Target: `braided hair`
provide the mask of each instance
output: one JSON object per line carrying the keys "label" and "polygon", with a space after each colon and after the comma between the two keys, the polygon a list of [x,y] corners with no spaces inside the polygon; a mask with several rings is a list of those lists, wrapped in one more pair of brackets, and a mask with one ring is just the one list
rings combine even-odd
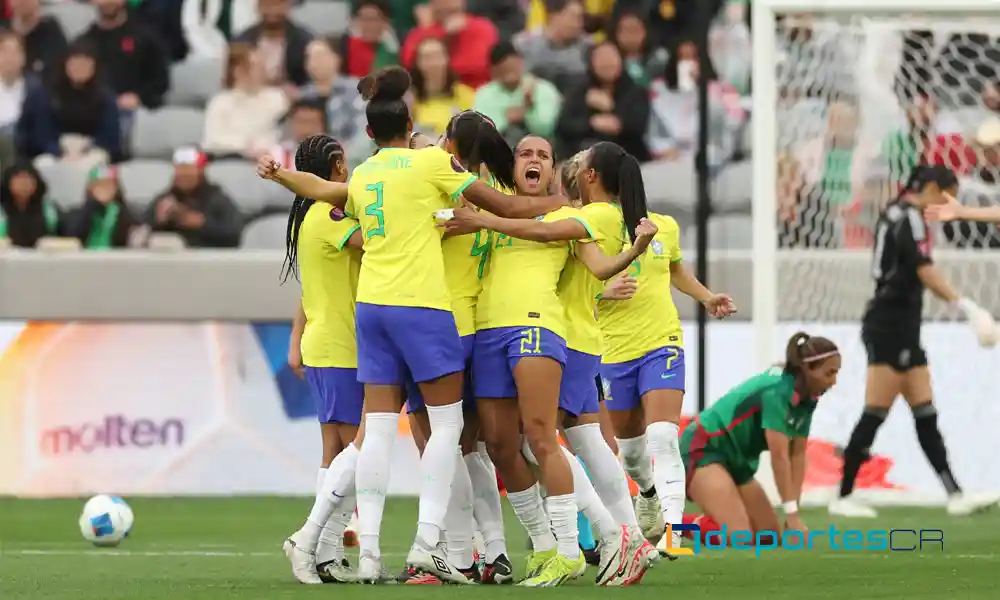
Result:
{"label": "braided hair", "polygon": [[514,152],[491,120],[483,114],[473,110],[468,110],[455,115],[450,121],[446,129],[446,138],[455,142],[455,149],[459,159],[471,173],[478,174],[481,165],[485,165],[492,175],[500,184],[509,189],[516,189],[514,175]]}
{"label": "braided hair", "polygon": [[[295,156],[295,167],[297,171],[313,174],[324,179],[331,179],[338,162],[343,160],[345,153],[340,143],[328,135],[323,134],[311,136],[298,145]],[[286,254],[281,274],[282,284],[292,275],[299,281],[298,263],[297,259],[299,230],[307,213],[315,202],[315,200],[296,195],[289,213],[286,232]]]}
{"label": "braided hair", "polygon": [[627,152],[620,146],[612,142],[599,142],[589,149],[589,159],[586,167],[595,171],[605,192],[613,196],[617,197],[631,241],[635,242],[636,237],[635,230],[641,219],[648,216],[647,200],[640,166],[636,158]]}

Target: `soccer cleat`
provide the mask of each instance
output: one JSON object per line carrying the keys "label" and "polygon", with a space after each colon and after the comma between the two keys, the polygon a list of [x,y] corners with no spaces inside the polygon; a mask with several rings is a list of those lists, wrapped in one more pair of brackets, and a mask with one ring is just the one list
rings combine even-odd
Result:
{"label": "soccer cleat", "polygon": [[293,575],[297,581],[303,584],[322,584],[323,582],[317,572],[317,568],[315,560],[315,553],[298,547],[292,538],[288,538],[283,545],[283,550],[291,565]]}
{"label": "soccer cleat", "polygon": [[635,510],[638,524],[642,531],[643,536],[654,545],[663,537],[666,526],[661,510],[661,506],[657,496],[646,497],[641,494],[636,497],[635,504]]}
{"label": "soccer cleat", "polygon": [[539,574],[544,567],[546,563],[557,555],[557,550],[555,547],[547,551],[541,552],[530,552],[526,558],[525,569],[525,579],[529,579]]}
{"label": "soccer cleat", "polygon": [[485,565],[482,570],[481,579],[482,583],[487,584],[507,584],[512,582],[514,577],[512,564],[505,554],[501,554],[492,562]]}
{"label": "soccer cleat", "polygon": [[828,506],[828,511],[830,515],[850,518],[877,518],[877,512],[872,508],[864,504],[858,502],[848,497],[834,499]]}
{"label": "soccer cleat", "polygon": [[599,547],[587,549],[581,548],[581,552],[583,553],[586,563],[590,566],[597,566],[600,564],[600,560],[601,556]]}
{"label": "soccer cleat", "polygon": [[555,587],[561,585],[567,581],[577,578],[586,571],[586,563],[582,553],[574,560],[561,555],[557,554],[546,563],[538,574],[517,584],[523,587]]}
{"label": "soccer cleat", "polygon": [[624,569],[610,585],[624,586],[638,585],[653,562],[653,557],[659,558],[659,552],[643,537],[639,531],[629,532],[628,545],[625,556]]}
{"label": "soccer cleat", "polygon": [[357,582],[357,574],[351,567],[349,561],[345,558],[338,560],[328,561],[316,565],[316,571],[323,583],[327,584],[334,583],[353,583]]}
{"label": "soccer cleat", "polygon": [[637,527],[629,530],[630,541],[635,540],[641,540],[640,545],[647,560],[648,566],[652,567],[662,558],[664,558],[657,549],[656,546],[643,536],[641,529]]}
{"label": "soccer cleat", "polygon": [[482,573],[477,562],[473,562],[472,566],[468,568],[459,568],[458,571],[466,577],[473,584],[479,584],[482,580]]}
{"label": "soccer cleat", "polygon": [[380,559],[367,552],[360,555],[359,560],[359,567],[356,579],[357,583],[372,584],[377,584],[396,583],[395,578],[388,574],[382,567]]}
{"label": "soccer cleat", "polygon": [[[655,547],[659,555],[673,561],[677,560],[678,556],[669,552],[667,544],[668,538],[663,534]],[[669,539],[670,543],[670,548],[682,548],[682,537],[679,532],[672,531]]]}
{"label": "soccer cleat", "polygon": [[627,527],[621,526],[613,537],[602,539],[599,545],[600,559],[595,583],[599,586],[605,586],[620,578],[625,572],[627,567],[629,540]]}
{"label": "soccer cleat", "polygon": [[997,505],[1000,500],[1000,495],[996,494],[981,494],[960,493],[951,496],[948,501],[946,510],[948,515],[953,516],[967,516],[985,511]]}
{"label": "soccer cleat", "polygon": [[466,584],[472,583],[463,573],[448,560],[443,544],[430,548],[426,547],[418,541],[412,545],[405,564],[410,567],[415,567],[417,570],[432,574],[445,583]]}
{"label": "soccer cleat", "polygon": [[440,579],[431,574],[423,572],[413,567],[407,567],[396,579],[396,583],[410,585],[443,585]]}

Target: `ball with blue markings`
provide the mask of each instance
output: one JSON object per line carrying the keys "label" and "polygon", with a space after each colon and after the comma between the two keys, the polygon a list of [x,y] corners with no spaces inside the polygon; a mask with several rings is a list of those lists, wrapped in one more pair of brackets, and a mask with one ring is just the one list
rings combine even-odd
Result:
{"label": "ball with blue markings", "polygon": [[82,535],[89,542],[100,547],[113,547],[119,545],[123,539],[129,535],[134,523],[134,515],[128,504],[122,498],[106,495],[99,495],[87,500],[79,519],[79,523]]}

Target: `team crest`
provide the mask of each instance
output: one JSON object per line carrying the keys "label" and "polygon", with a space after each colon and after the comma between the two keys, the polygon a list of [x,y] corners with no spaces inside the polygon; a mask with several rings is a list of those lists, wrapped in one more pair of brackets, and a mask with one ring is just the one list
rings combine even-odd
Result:
{"label": "team crest", "polygon": [[655,240],[654,239],[651,243],[652,252],[656,255],[662,255],[664,250],[662,242]]}
{"label": "team crest", "polygon": [[330,211],[329,215],[332,221],[340,221],[346,217],[345,213],[341,209],[337,207],[333,207]]}

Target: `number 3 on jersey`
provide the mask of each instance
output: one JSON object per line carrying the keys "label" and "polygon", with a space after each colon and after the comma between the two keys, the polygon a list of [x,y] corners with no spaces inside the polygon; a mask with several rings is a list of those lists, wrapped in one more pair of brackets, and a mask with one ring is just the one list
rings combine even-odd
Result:
{"label": "number 3 on jersey", "polygon": [[383,205],[384,195],[382,182],[366,185],[365,191],[374,192],[376,196],[375,200],[365,206],[365,215],[376,218],[378,226],[366,232],[366,240],[376,236],[385,237]]}

